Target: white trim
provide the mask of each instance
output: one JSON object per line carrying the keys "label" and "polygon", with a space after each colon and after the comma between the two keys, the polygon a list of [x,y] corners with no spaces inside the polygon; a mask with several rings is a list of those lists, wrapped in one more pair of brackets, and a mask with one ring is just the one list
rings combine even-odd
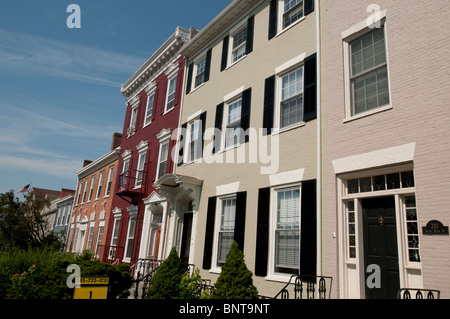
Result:
{"label": "white trim", "polygon": [[232,183],[221,185],[216,186],[216,196],[223,196],[223,195],[236,193],[239,191],[240,181]]}
{"label": "white trim", "polygon": [[410,162],[414,160],[416,142],[412,143],[406,144],[390,148],[383,149],[338,159],[332,161],[334,171],[336,174],[340,174],[353,171],[369,169],[388,165],[392,165]]}
{"label": "white trim", "polygon": [[294,170],[271,175],[269,176],[270,184],[271,187],[286,184],[295,183],[303,180],[303,176],[304,174],[305,168],[301,168],[301,169]]}
{"label": "white trim", "polygon": [[203,112],[203,110],[201,109],[187,117],[186,122],[191,122],[199,117]]}
{"label": "white trim", "polygon": [[241,87],[229,93],[224,96],[224,103],[228,104],[232,100],[238,97],[238,95],[242,94],[245,88],[245,86],[241,86]]}
{"label": "white trim", "polygon": [[[355,39],[361,35],[364,32],[372,26],[368,24],[368,19],[366,19],[354,25],[348,29],[342,32],[341,36],[344,41],[349,42]],[[376,23],[385,19],[387,14],[387,10],[385,9],[381,11],[379,15],[374,18],[373,23]]]}
{"label": "white trim", "polygon": [[303,52],[303,53],[293,58],[281,65],[275,68],[275,73],[277,76],[281,73],[283,73],[289,69],[292,68],[296,67],[298,65],[299,67],[301,63],[302,64],[306,56],[306,52]]}

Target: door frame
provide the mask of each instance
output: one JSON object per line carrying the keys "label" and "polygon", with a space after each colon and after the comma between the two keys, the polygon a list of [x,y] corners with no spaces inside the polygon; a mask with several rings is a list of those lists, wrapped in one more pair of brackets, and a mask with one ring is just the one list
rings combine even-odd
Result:
{"label": "door frame", "polygon": [[[390,168],[388,169],[380,169],[336,176],[337,182],[337,199],[338,261],[339,291],[341,298],[356,299],[365,299],[366,272],[364,261],[364,255],[362,203],[362,199],[368,198],[394,196],[395,200],[395,208],[397,241],[399,265],[400,288],[407,287],[413,287],[423,288],[422,271],[422,262],[409,262],[408,255],[408,248],[405,209],[405,198],[409,196],[416,196],[416,189],[415,187],[350,194],[346,192],[347,181],[356,178],[403,171],[412,170],[411,166]],[[348,203],[354,202],[355,230],[355,236],[356,240],[355,251],[355,255],[351,257],[349,251],[349,240]]]}

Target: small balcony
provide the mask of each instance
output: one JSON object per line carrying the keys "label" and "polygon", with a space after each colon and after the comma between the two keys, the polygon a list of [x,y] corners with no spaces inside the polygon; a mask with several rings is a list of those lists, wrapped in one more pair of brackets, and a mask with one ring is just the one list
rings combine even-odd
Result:
{"label": "small balcony", "polygon": [[134,205],[138,201],[140,196],[144,193],[145,189],[145,182],[146,170],[134,170],[119,174],[118,187],[116,194],[128,202]]}

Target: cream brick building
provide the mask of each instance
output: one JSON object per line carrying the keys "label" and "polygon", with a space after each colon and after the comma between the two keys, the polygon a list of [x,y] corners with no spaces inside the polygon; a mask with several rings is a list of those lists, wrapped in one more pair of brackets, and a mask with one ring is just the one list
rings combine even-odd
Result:
{"label": "cream brick building", "polygon": [[[316,200],[317,170],[316,69],[317,35],[316,31],[317,15],[313,1],[252,0],[248,1],[234,1],[201,31],[181,52],[187,57],[187,72],[181,118],[180,152],[174,175],[164,175],[154,185],[168,200],[172,209],[168,224],[169,233],[166,244],[170,247],[175,246],[183,259],[201,269],[201,277],[216,281],[232,241],[236,240],[243,251],[248,268],[255,274],[254,281],[261,295],[274,296],[288,282],[292,274],[317,275],[317,219]],[[242,129],[241,133],[232,134],[232,128]]]}
{"label": "cream brick building", "polygon": [[[321,90],[323,223],[322,227],[323,271],[335,279],[333,296],[340,298],[394,297],[399,288],[417,288],[440,289],[442,298],[450,298],[450,256],[449,251],[450,237],[446,235],[427,235],[423,229],[430,221],[437,220],[447,227],[450,223],[450,215],[447,208],[450,203],[450,172],[448,168],[450,153],[448,121],[450,117],[449,97],[450,49],[447,16],[450,11],[450,2],[441,0],[424,7],[423,3],[411,1],[338,1],[328,0],[321,2]],[[369,265],[380,265],[381,288],[370,289],[365,281],[373,272]]]}

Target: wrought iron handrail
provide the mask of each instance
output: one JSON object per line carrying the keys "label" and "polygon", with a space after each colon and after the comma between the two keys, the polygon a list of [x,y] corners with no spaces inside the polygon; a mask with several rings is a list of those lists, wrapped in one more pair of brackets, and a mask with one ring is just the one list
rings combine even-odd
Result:
{"label": "wrought iron handrail", "polygon": [[[331,295],[332,281],[332,277],[326,276],[312,276],[292,275],[286,285],[281,290],[274,298],[275,299],[279,298],[284,299],[290,299],[290,295],[288,287],[293,284],[294,286],[294,299],[303,299],[304,295],[303,295],[306,291],[306,299],[326,299],[330,299]],[[329,281],[329,287],[327,287],[327,281]],[[306,284],[306,289],[304,288],[304,284]]]}
{"label": "wrought iron handrail", "polygon": [[415,290],[415,299],[440,299],[440,290],[431,289],[413,288],[402,288],[398,290],[397,299],[412,299],[412,294]]}

